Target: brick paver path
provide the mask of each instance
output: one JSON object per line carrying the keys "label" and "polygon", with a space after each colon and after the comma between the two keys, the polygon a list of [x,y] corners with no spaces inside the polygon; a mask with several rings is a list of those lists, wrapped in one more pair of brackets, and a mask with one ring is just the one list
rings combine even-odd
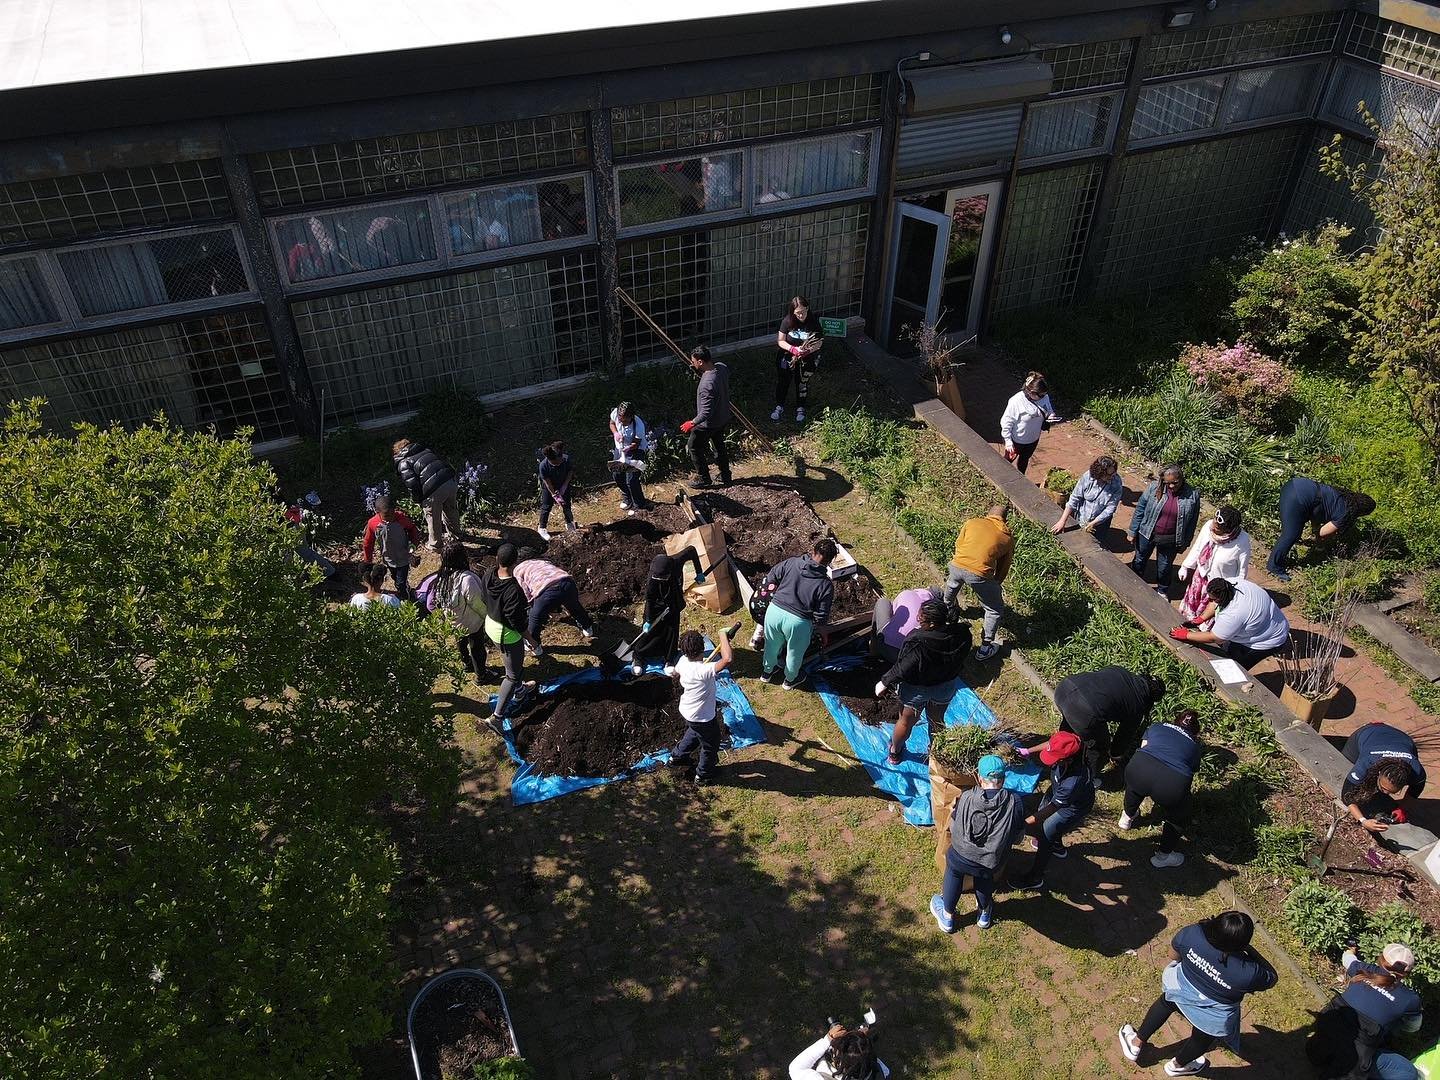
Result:
{"label": "brick paver path", "polygon": [[[1380,719],[1412,734],[1428,769],[1440,769],[1440,719],[1420,709],[1401,685],[1360,651],[1347,647],[1338,667],[1341,692],[1320,730],[1338,746],[1361,724]],[[1009,397],[1018,389],[1019,381],[998,356],[991,354],[972,362],[960,374],[968,424],[1001,451],[1004,443],[999,437],[999,419]],[[1067,421],[1044,432],[1026,474],[1039,484],[1052,466],[1080,475],[1097,456],[1116,450],[1105,437],[1085,421]],[[1114,455],[1121,461],[1124,492],[1111,529],[1099,538],[1101,544],[1128,562],[1134,549],[1124,535],[1135,504],[1150,478],[1125,467],[1122,456]],[[1269,589],[1286,612],[1295,630],[1315,628],[1293,609],[1284,585],[1274,580],[1264,569],[1268,547],[1256,540],[1248,576]],[[1418,823],[1440,832],[1440,805],[1433,796],[1419,801],[1414,816]],[[1283,682],[1277,662],[1270,658],[1253,670],[1259,682],[1278,695]],[[1179,600],[1179,583],[1172,584],[1172,598]],[[1065,399],[1065,387],[1056,387],[1058,398]],[[1146,571],[1153,582],[1153,558]]]}

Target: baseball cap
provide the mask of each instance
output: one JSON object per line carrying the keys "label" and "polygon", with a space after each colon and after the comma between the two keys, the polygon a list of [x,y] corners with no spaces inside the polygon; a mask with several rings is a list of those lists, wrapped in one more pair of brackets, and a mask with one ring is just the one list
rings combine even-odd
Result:
{"label": "baseball cap", "polygon": [[1394,943],[1387,945],[1383,951],[1382,958],[1385,967],[1401,974],[1407,973],[1413,969],[1415,959],[1412,949],[1404,944]]}
{"label": "baseball cap", "polygon": [[1060,731],[1055,733],[1039,751],[1039,756],[1042,763],[1047,766],[1052,766],[1078,753],[1081,748],[1081,740],[1073,733],[1066,731]]}
{"label": "baseball cap", "polygon": [[995,777],[1004,775],[1006,767],[1002,758],[994,754],[981,757],[977,766],[977,773],[981,779],[991,779]]}

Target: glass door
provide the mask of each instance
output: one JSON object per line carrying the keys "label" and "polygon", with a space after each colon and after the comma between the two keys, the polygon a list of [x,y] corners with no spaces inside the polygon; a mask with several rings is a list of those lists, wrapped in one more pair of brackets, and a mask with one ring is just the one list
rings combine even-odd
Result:
{"label": "glass door", "polygon": [[1000,186],[998,182],[950,191],[947,198],[948,236],[939,287],[937,318],[942,332],[967,337],[977,332],[990,254],[992,225],[998,203]]}
{"label": "glass door", "polygon": [[892,258],[891,276],[892,288],[885,316],[887,349],[898,355],[907,355],[916,351],[913,343],[909,341],[907,331],[923,321],[933,321],[938,294],[935,288],[943,269],[950,218],[944,214],[910,202],[899,202]]}

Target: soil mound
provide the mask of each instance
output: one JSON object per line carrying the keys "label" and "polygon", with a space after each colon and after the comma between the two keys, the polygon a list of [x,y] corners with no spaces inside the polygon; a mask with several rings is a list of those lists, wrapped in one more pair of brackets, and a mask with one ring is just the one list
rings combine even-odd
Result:
{"label": "soil mound", "polygon": [[643,518],[636,517],[555,535],[545,557],[574,576],[579,589],[582,602],[591,613],[631,607],[643,600],[652,557],[663,552],[663,540],[671,531]]}
{"label": "soil mound", "polygon": [[603,777],[618,775],[650,752],[674,746],[686,726],[675,707],[677,696],[675,686],[669,677],[653,676],[622,683],[612,681],[572,684],[538,700],[534,707],[519,718],[515,740],[521,756],[544,775]]}
{"label": "soil mound", "polygon": [[808,551],[816,538],[825,532],[826,527],[805,499],[794,489],[771,483],[734,483],[725,490],[698,493],[693,500],[708,520],[721,526],[725,533],[729,551],[752,582],[786,557]]}
{"label": "soil mound", "polygon": [[871,615],[882,592],[878,583],[862,566],[855,574],[833,581],[834,592],[830,619],[832,623],[860,615]]}
{"label": "soil mound", "polygon": [[846,704],[862,723],[872,726],[895,723],[899,718],[900,702],[893,693],[888,693],[882,698],[875,698],[874,687],[886,669],[886,664],[878,658],[868,658],[861,667],[844,671],[823,671],[821,676],[830,689]]}

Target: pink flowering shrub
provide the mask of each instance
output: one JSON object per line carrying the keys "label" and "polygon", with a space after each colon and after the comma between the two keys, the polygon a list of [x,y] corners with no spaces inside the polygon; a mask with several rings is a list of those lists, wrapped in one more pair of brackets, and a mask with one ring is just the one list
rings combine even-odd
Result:
{"label": "pink flowering shrub", "polygon": [[1275,410],[1292,389],[1293,377],[1283,365],[1267,357],[1252,345],[1243,341],[1234,345],[1212,344],[1188,344],[1181,350],[1179,362],[1197,385],[1214,394],[1225,404],[1233,407],[1242,420],[1262,432],[1273,431],[1277,425]]}

